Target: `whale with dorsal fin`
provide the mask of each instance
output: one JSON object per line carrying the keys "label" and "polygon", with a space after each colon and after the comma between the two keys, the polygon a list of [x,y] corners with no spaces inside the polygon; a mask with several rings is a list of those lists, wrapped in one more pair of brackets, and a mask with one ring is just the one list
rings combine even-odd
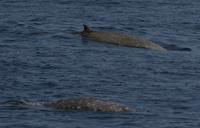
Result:
{"label": "whale with dorsal fin", "polygon": [[91,39],[98,42],[102,42],[114,44],[125,46],[131,47],[142,48],[151,49],[161,51],[166,51],[166,49],[157,44],[152,42],[152,41],[141,38],[140,38],[133,36],[126,35],[121,33],[113,32],[112,32],[94,31],[86,25],[82,25],[84,26],[84,30],[80,32],[76,32],[75,34],[80,34],[80,35],[89,39]]}

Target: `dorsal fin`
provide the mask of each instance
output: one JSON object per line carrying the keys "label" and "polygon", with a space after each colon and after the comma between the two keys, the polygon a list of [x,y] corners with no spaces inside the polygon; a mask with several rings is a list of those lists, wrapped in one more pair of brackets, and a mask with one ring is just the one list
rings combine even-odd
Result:
{"label": "dorsal fin", "polygon": [[84,32],[92,32],[92,31],[87,25],[83,25],[84,27]]}

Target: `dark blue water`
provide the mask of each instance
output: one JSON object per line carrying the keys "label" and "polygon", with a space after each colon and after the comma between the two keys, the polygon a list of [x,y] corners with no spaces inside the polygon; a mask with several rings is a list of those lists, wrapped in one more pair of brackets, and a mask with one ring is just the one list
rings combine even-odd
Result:
{"label": "dark blue water", "polygon": [[[24,99],[34,101],[50,101],[79,96],[93,96],[121,103],[138,110],[133,113],[113,113],[91,112],[44,110],[32,108],[6,107],[0,107],[0,128],[64,128],[68,127],[73,128],[86,128],[90,127],[101,128],[120,128],[124,127],[149,128],[200,128],[200,57],[200,0],[152,0],[103,0],[99,1],[93,0],[35,0],[31,1],[23,0],[0,0],[0,101],[15,100]],[[154,41],[163,46],[176,46],[190,49],[192,51],[170,50],[165,53],[161,53],[150,50],[124,47],[89,41],[84,41],[79,37],[70,34],[71,32],[83,30],[82,24],[90,25],[95,30],[113,31],[126,33],[146,38]]]}

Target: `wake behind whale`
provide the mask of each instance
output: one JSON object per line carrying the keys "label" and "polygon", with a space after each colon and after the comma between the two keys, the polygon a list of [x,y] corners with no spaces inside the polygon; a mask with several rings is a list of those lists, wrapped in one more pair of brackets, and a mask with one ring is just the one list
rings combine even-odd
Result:
{"label": "wake behind whale", "polygon": [[91,111],[110,112],[129,112],[134,111],[134,110],[124,105],[114,102],[101,99],[93,97],[81,97],[77,98],[73,98],[61,100],[46,102],[34,102],[22,100],[13,100],[4,102],[0,104],[0,106],[8,106],[27,107],[42,108],[51,108],[61,110],[68,110],[66,111],[74,110],[87,111]]}

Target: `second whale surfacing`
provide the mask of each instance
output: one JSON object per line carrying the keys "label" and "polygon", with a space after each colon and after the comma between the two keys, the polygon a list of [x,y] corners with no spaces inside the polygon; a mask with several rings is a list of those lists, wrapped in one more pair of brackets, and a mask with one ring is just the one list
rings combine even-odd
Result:
{"label": "second whale surfacing", "polygon": [[75,98],[63,100],[60,100],[53,102],[43,104],[48,107],[51,107],[56,109],[69,110],[74,110],[89,111],[93,111],[110,112],[126,112],[135,111],[128,107],[121,104],[115,103],[117,102],[108,101],[92,97],[82,97],[78,98]]}
{"label": "second whale surfacing", "polygon": [[95,41],[108,43],[120,45],[125,46],[131,47],[142,48],[150,49],[160,51],[166,51],[166,49],[157,44],[145,39],[132,36],[127,35],[120,33],[112,32],[108,32],[94,31],[87,26],[88,25],[82,25],[84,26],[84,30],[81,32],[77,32],[74,34],[80,34],[80,35],[89,39],[91,39]]}
{"label": "second whale surfacing", "polygon": [[89,97],[81,96],[83,97],[78,97],[74,98],[64,99],[55,101],[43,102],[34,102],[23,100],[12,100],[1,103],[0,102],[0,106],[23,107],[27,107],[41,109],[55,109],[67,111],[77,110],[82,111],[90,111],[109,112],[134,112],[135,110],[128,107],[124,105],[114,102],[101,99],[93,97]]}

